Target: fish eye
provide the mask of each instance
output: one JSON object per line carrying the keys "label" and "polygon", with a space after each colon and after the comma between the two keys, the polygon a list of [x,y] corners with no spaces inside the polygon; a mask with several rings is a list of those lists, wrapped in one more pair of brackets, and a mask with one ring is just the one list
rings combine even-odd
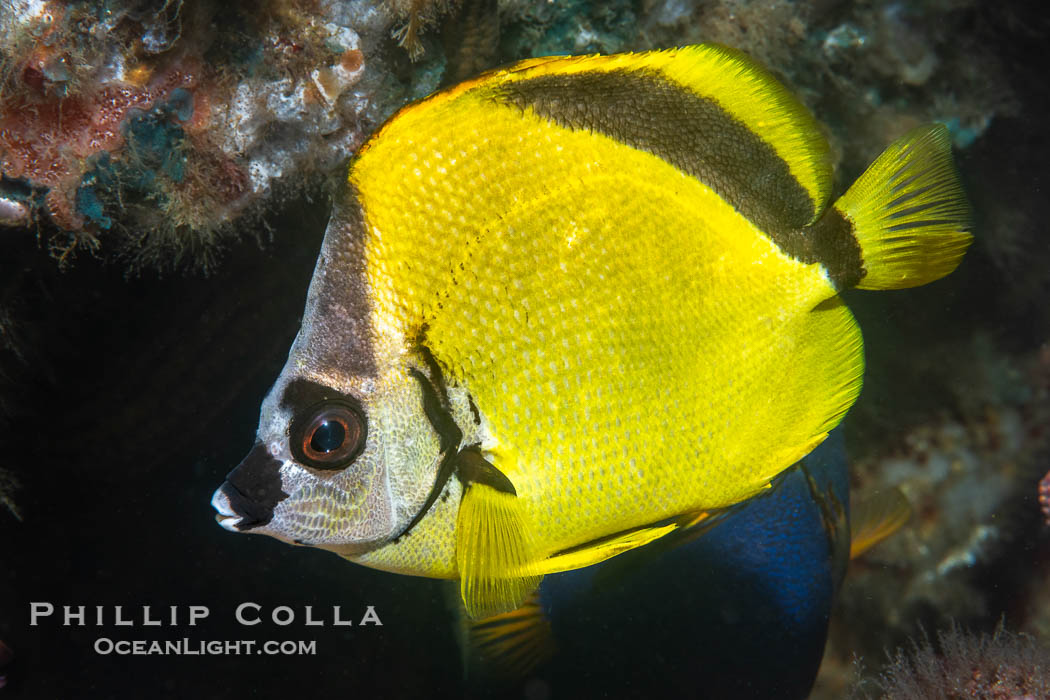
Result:
{"label": "fish eye", "polygon": [[358,409],[344,401],[329,401],[315,406],[293,422],[290,433],[293,456],[307,466],[319,469],[337,470],[347,467],[361,451],[365,443],[366,427],[364,417]]}

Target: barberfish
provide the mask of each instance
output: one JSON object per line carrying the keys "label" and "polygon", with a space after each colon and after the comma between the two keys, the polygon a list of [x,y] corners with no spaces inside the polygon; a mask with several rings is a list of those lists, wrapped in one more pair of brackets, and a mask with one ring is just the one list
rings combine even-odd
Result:
{"label": "barberfish", "polygon": [[811,114],[766,71],[738,51],[702,45],[637,54],[533,59],[488,73],[401,109],[357,154],[332,214],[309,291],[302,326],[279,377],[262,405],[256,445],[212,498],[223,527],[330,550],[364,565],[404,574],[459,580],[466,611],[477,618],[519,606],[544,575],[601,562],[752,498],[824,440],[858,397],[863,373],[863,343],[856,322],[837,294],[846,288],[894,289],[925,284],[953,271],[970,243],[970,215],[943,126],[920,127],[900,137],[832,204],[830,148]]}

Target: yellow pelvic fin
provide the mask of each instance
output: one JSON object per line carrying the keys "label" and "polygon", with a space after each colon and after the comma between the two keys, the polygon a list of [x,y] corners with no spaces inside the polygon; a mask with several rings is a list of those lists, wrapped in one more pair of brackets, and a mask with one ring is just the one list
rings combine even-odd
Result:
{"label": "yellow pelvic fin", "polygon": [[913,129],[888,147],[835,204],[834,208],[852,222],[854,235],[860,247],[866,274],[857,286],[863,289],[898,289],[918,286],[940,278],[955,270],[971,241],[971,211],[951,157],[951,141],[947,128],[937,123]]}
{"label": "yellow pelvic fin", "polygon": [[496,675],[509,678],[522,678],[553,655],[555,648],[550,622],[540,606],[538,592],[533,591],[522,606],[512,611],[474,621],[468,621],[468,637],[473,665],[480,665],[484,675]]}
{"label": "yellow pelvic fin", "polygon": [[895,488],[875,494],[851,506],[851,536],[850,559],[855,559],[899,530],[910,518],[912,511],[910,504],[899,488]]}
{"label": "yellow pelvic fin", "polygon": [[538,586],[542,576],[530,570],[531,552],[530,531],[522,504],[515,494],[502,491],[480,481],[467,484],[459,509],[456,532],[456,556],[460,582],[460,592],[468,616],[473,619],[488,617],[515,609],[523,603],[528,594]]}
{"label": "yellow pelvic fin", "polygon": [[546,574],[572,570],[596,564],[617,555],[647,544],[670,533],[679,527],[678,523],[673,522],[668,524],[638,528],[615,536],[579,546],[536,563],[530,568],[531,572]]}

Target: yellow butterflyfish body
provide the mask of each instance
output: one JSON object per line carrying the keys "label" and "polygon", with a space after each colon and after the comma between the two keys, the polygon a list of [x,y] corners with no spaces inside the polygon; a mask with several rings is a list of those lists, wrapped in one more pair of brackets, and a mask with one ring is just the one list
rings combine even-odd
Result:
{"label": "yellow butterflyfish body", "polygon": [[302,328],[281,375],[263,405],[257,445],[212,499],[228,529],[263,533],[332,550],[368,566],[409,574],[458,579],[468,613],[481,617],[519,606],[544,574],[584,566],[651,541],[701,516],[746,500],[821,442],[858,397],[863,369],[862,336],[837,291],[854,286],[876,289],[920,285],[952,272],[969,245],[969,214],[943,126],[923,127],[903,136],[832,206],[829,150],[812,115],[773,78],[744,55],[723,47],[703,45],[638,54],[534,59],[489,73],[404,108],[374,135],[350,166],[347,193],[337,201],[311,286]]}

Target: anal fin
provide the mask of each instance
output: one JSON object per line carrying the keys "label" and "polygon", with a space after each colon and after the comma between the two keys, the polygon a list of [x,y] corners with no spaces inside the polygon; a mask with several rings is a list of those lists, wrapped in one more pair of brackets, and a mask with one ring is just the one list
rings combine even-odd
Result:
{"label": "anal fin", "polygon": [[676,521],[671,523],[640,528],[592,543],[586,544],[554,555],[532,565],[531,571],[541,574],[546,574],[577,569],[599,563],[612,557],[647,544],[670,533],[680,527]]}

